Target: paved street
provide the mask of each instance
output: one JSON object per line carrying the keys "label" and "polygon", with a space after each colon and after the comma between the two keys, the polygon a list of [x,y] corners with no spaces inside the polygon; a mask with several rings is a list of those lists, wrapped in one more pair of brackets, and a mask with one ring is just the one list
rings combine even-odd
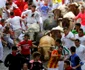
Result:
{"label": "paved street", "polygon": [[[3,62],[7,54],[11,52],[11,50],[10,50],[6,47],[4,47],[4,53]],[[2,62],[0,65],[0,70],[8,70],[4,65]]]}
{"label": "paved street", "polygon": [[[3,62],[7,54],[8,54],[12,51],[10,50],[6,47],[4,47],[4,53]],[[8,70],[4,65],[2,62],[0,65],[0,70]],[[83,70],[85,70],[85,64],[83,67]],[[48,63],[44,64],[45,65]]]}

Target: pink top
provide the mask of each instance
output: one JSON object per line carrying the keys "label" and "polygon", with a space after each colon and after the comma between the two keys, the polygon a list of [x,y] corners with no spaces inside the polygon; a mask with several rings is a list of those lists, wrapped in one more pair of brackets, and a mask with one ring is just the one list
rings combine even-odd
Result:
{"label": "pink top", "polygon": [[76,21],[79,17],[81,20],[81,25],[84,25],[85,27],[85,12],[83,13],[81,12],[75,17]]}

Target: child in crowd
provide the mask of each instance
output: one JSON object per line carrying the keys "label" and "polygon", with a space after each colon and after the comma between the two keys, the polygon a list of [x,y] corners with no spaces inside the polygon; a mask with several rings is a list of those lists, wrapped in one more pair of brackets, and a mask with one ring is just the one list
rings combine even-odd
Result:
{"label": "child in crowd", "polygon": [[42,55],[38,52],[34,52],[33,54],[33,58],[34,59],[30,60],[28,67],[28,69],[33,70],[39,70],[44,69],[42,62],[40,60],[40,55]]}
{"label": "child in crowd", "polygon": [[24,62],[22,70],[28,70],[28,65],[29,64],[25,63]]}
{"label": "child in crowd", "polygon": [[67,70],[73,70],[71,66],[70,65],[70,61],[64,61],[64,69]]}

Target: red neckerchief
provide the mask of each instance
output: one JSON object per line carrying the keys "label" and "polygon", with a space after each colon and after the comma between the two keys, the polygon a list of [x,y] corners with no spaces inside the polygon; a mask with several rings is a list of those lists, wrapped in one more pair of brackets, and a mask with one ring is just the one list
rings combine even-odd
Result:
{"label": "red neckerchief", "polygon": [[65,33],[65,37],[69,34],[68,32],[66,35]]}
{"label": "red neckerchief", "polygon": [[44,6],[48,6],[49,5],[45,3]]}
{"label": "red neckerchief", "polygon": [[11,5],[12,5],[12,3],[8,3]]}
{"label": "red neckerchief", "polygon": [[16,56],[16,53],[14,52],[11,53],[13,54],[11,55]]}
{"label": "red neckerchief", "polygon": [[37,2],[39,1],[37,0],[36,0]]}
{"label": "red neckerchief", "polygon": [[10,18],[13,18],[15,16],[10,16]]}
{"label": "red neckerchief", "polygon": [[4,26],[3,23],[0,22],[0,25]]}
{"label": "red neckerchief", "polygon": [[83,37],[85,35],[83,34],[81,35],[79,35],[79,37]]}
{"label": "red neckerchief", "polygon": [[3,17],[1,16],[0,16],[1,19]]}

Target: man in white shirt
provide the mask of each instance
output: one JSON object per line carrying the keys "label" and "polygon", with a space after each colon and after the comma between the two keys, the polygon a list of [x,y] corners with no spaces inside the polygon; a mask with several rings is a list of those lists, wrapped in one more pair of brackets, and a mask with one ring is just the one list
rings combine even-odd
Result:
{"label": "man in white shirt", "polygon": [[36,6],[34,5],[32,5],[31,10],[27,10],[23,12],[21,16],[23,16],[21,17],[25,16],[27,23],[27,25],[35,23],[39,23],[40,22],[40,18],[39,14],[36,10]]}
{"label": "man in white shirt", "polygon": [[3,10],[2,17],[4,19],[8,19],[9,18],[10,8],[10,4],[8,3],[5,4],[6,8],[5,6]]}
{"label": "man in white shirt", "polygon": [[76,39],[75,42],[76,49],[76,53],[80,58],[83,63],[84,61],[84,65],[82,66],[82,70],[85,70],[85,46],[83,44],[82,46],[79,39]]}
{"label": "man in white shirt", "polygon": [[41,30],[43,26],[41,26],[42,24],[42,20],[38,11],[36,11],[36,6],[34,5],[32,5],[31,10],[27,10],[23,12],[21,16],[23,17],[24,15],[27,23],[27,27],[30,27],[28,26],[34,23],[39,23],[41,28]]}
{"label": "man in white shirt", "polygon": [[82,45],[85,45],[85,36],[83,32],[83,29],[79,29],[78,32],[79,33],[75,35],[75,39],[79,39],[80,40]]}
{"label": "man in white shirt", "polygon": [[14,16],[14,12],[10,12],[11,17],[10,18],[6,20],[9,24],[10,22],[10,26],[11,25],[13,30],[15,33],[15,38],[18,38],[22,31],[22,27],[21,22],[22,22],[22,18],[18,16]]}
{"label": "man in white shirt", "polygon": [[74,36],[72,32],[71,33],[67,27],[65,28],[64,29],[64,34],[62,36],[61,40],[63,44],[63,46],[66,46],[69,50],[71,46],[74,46],[74,41],[73,43],[74,39]]}

